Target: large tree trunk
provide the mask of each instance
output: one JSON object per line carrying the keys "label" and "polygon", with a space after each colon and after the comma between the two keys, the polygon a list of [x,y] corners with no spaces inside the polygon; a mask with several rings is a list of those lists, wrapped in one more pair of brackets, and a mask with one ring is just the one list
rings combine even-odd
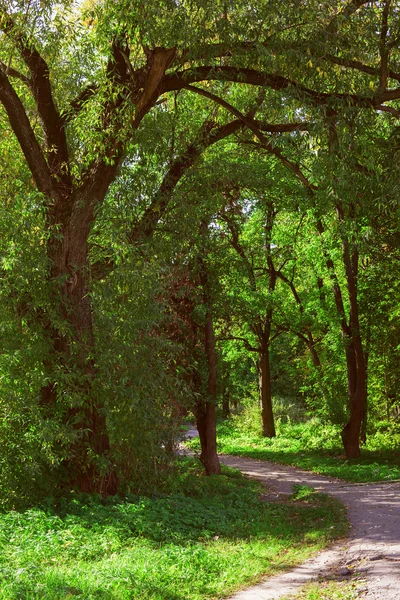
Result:
{"label": "large tree trunk", "polygon": [[[48,383],[41,389],[41,402],[46,411],[52,412],[60,404],[64,412],[64,423],[72,429],[75,435],[69,450],[69,457],[63,462],[64,476],[68,486],[84,492],[97,492],[105,495],[116,494],[117,480],[112,467],[106,467],[109,457],[110,446],[104,409],[95,394],[93,385],[96,374],[94,359],[93,313],[90,296],[90,279],[87,242],[90,229],[91,216],[86,205],[86,210],[77,209],[73,211],[60,237],[49,242],[49,256],[52,263],[51,277],[56,286],[53,300],[58,319],[63,323],[61,327],[50,320],[47,325],[53,357],[45,366]],[[102,471],[97,467],[101,462]]]}
{"label": "large tree trunk", "polygon": [[271,438],[276,436],[272,404],[271,381],[269,345],[264,345],[262,354],[260,354],[259,361],[259,387],[261,411],[262,427],[262,436]]}

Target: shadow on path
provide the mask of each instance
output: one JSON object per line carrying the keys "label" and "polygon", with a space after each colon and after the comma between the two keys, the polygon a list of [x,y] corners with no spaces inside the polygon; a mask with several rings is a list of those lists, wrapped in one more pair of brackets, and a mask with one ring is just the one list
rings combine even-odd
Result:
{"label": "shadow on path", "polygon": [[400,483],[351,484],[284,465],[247,458],[223,455],[219,458],[224,465],[240,469],[244,474],[257,479],[267,486],[273,495],[290,494],[294,484],[306,485],[324,493],[330,494],[341,501],[347,507],[351,528],[349,538],[344,544],[337,544],[292,571],[270,579],[235,595],[231,600],[274,600],[286,595],[295,593],[301,585],[321,576],[328,576],[333,573],[345,577],[359,575],[366,579],[358,597],[370,600],[400,600]]}

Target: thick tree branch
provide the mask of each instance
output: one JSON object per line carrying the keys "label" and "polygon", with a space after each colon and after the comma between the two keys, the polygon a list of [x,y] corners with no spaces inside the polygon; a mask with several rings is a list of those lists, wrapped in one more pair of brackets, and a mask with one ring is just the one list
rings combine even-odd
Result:
{"label": "thick tree branch", "polygon": [[162,85],[165,78],[165,72],[171,64],[175,56],[176,52],[175,48],[166,49],[160,48],[156,48],[149,54],[146,70],[146,75],[145,79],[141,84],[142,92],[136,104],[137,108],[134,123],[135,128],[138,126],[143,118],[154,104],[157,99],[162,93]]}
{"label": "thick tree branch", "polygon": [[308,180],[304,175],[299,167],[286,158],[279,149],[270,142],[263,134],[256,121],[243,114],[230,104],[209,91],[193,86],[186,86],[186,88],[207,98],[219,104],[228,110],[243,122],[257,137],[260,141],[263,148],[273,155],[277,156],[282,163],[295,173],[297,177],[301,180],[303,184],[311,190],[316,189]]}
{"label": "thick tree branch", "polygon": [[0,68],[0,101],[3,105],[8,116],[10,124],[18,140],[29,167],[34,178],[39,191],[48,196],[53,196],[54,191],[51,174],[48,166],[21,101],[4,72]]}
{"label": "thick tree branch", "polygon": [[22,81],[26,84],[30,85],[30,81],[29,78],[24,75],[17,70],[7,65],[1,61],[0,62],[0,68],[7,76],[20,79]]}
{"label": "thick tree branch", "polygon": [[400,98],[400,87],[375,94],[371,97],[358,94],[336,93],[328,93],[318,92],[290,79],[274,74],[267,74],[251,69],[226,66],[202,66],[166,75],[160,88],[160,93],[183,89],[193,83],[210,80],[219,80],[268,87],[277,91],[290,90],[298,98],[305,98],[312,104],[316,106],[330,104],[334,101],[340,102],[345,101],[347,105],[375,108],[382,103]]}
{"label": "thick tree branch", "polygon": [[50,170],[57,177],[58,181],[70,191],[72,186],[69,170],[69,158],[63,120],[58,111],[54,101],[51,87],[49,69],[46,62],[24,33],[18,28],[13,19],[4,9],[0,9],[1,25],[3,30],[15,43],[31,75],[29,82],[45,135]]}
{"label": "thick tree branch", "polygon": [[239,130],[243,125],[240,119],[219,127],[215,127],[214,123],[206,121],[201,128],[198,138],[189,146],[188,146],[183,154],[175,159],[164,177],[159,189],[153,198],[151,203],[140,220],[134,228],[129,237],[132,242],[148,238],[152,235],[160,219],[163,217],[176,186],[184,175],[193,165],[199,156],[203,153],[205,149]]}
{"label": "thick tree branch", "polygon": [[[362,72],[376,76],[378,76],[380,72],[379,68],[372,67],[361,62],[356,60],[352,60],[339,57],[328,53],[328,54],[319,55],[319,54],[311,49],[311,55],[317,56],[321,59],[332,63],[341,66],[347,67]],[[389,78],[396,80],[400,82],[400,74],[395,72],[389,69],[387,73]]]}
{"label": "thick tree branch", "polygon": [[[146,67],[138,70],[132,75],[131,69],[126,65],[129,61],[128,50],[124,45],[114,42],[112,49],[112,55],[107,66],[107,75],[117,92],[104,106],[102,118],[103,128],[111,130],[101,144],[105,148],[90,166],[85,174],[80,192],[87,196],[91,189],[94,199],[102,200],[108,187],[115,177],[123,155],[124,145],[120,135],[121,126],[127,127],[124,121],[124,109],[128,106],[127,101],[129,97],[136,109],[134,117],[129,127],[132,133],[138,128],[142,120],[155,103],[159,95],[159,86],[174,55],[175,49],[156,48],[149,53]],[[84,102],[92,95],[92,90],[89,86],[84,92],[86,92],[79,101]]]}
{"label": "thick tree branch", "polygon": [[400,110],[396,110],[396,109],[390,106],[377,105],[377,110],[384,112],[387,112],[391,114],[397,118],[400,118]]}
{"label": "thick tree branch", "polygon": [[99,88],[96,84],[90,84],[83,89],[71,102],[68,109],[65,112],[62,117],[65,125],[66,125],[71,121],[74,116],[78,115],[87,102],[98,92]]}
{"label": "thick tree branch", "polygon": [[269,87],[275,90],[280,91],[290,88],[298,92],[309,96],[316,102],[321,103],[325,102],[324,94],[321,94],[303,86],[294,81],[276,74],[267,74],[251,69],[226,66],[201,66],[196,68],[192,68],[166,75],[162,84],[161,93],[181,89],[193,83],[209,80],[215,80],[228,81],[253,85]]}

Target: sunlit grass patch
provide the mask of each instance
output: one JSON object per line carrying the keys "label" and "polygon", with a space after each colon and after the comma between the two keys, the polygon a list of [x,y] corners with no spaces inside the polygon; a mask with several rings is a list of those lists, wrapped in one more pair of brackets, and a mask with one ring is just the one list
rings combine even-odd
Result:
{"label": "sunlit grass patch", "polygon": [[[347,531],[344,510],[337,502],[318,495],[304,496],[282,504],[260,502],[261,486],[230,469],[224,469],[224,476],[210,478],[202,476],[194,461],[183,458],[175,475],[152,498],[142,497],[112,498],[107,501],[95,496],[73,496],[60,502],[20,512],[14,511],[0,515],[0,600],[57,600],[64,598],[123,600],[203,600],[227,596],[237,589],[256,582],[264,575],[290,568]],[[172,488],[174,493],[167,493],[166,488]]]}
{"label": "sunlit grass patch", "polygon": [[[340,427],[321,423],[316,418],[304,423],[286,424],[279,424],[277,438],[264,438],[252,430],[246,431],[238,418],[220,423],[217,428],[218,442],[218,451],[222,453],[273,461],[298,467],[321,474],[353,482],[388,481],[400,479],[400,456],[398,450],[393,449],[394,445],[400,446],[400,434],[388,436],[377,435],[369,437],[366,447],[361,448],[361,458],[348,460],[343,456],[343,449],[340,443]],[[195,439],[190,442],[190,447],[194,449],[199,448],[199,440]]]}

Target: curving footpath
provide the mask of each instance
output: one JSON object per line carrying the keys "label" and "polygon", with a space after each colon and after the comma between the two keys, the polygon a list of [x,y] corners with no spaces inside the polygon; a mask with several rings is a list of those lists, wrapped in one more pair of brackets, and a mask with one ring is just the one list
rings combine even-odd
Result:
{"label": "curving footpath", "polygon": [[[275,600],[299,592],[300,588],[311,581],[320,578],[356,579],[358,583],[357,598],[369,600],[400,600],[400,482],[389,483],[353,484],[272,462],[225,455],[220,455],[221,462],[228,466],[239,469],[246,475],[259,480],[269,489],[264,500],[271,501],[278,501],[290,495],[294,484],[306,485],[324,493],[332,495],[346,506],[351,527],[349,537],[343,542],[334,545],[291,571],[268,579],[261,583],[236,594],[230,600]],[[189,438],[197,436],[197,430],[191,427],[184,437]]]}
{"label": "curving footpath", "polygon": [[351,527],[349,538],[343,543],[337,544],[289,572],[276,576],[233,596],[231,600],[273,600],[298,592],[303,585],[318,578],[336,577],[341,579],[357,577],[358,583],[358,598],[373,600],[400,600],[400,483],[353,484],[315,474],[291,467],[254,459],[222,455],[220,459],[223,464],[239,469],[246,475],[257,479],[268,487],[267,500],[276,500],[292,493],[293,484],[307,485],[337,498],[346,506]]}

